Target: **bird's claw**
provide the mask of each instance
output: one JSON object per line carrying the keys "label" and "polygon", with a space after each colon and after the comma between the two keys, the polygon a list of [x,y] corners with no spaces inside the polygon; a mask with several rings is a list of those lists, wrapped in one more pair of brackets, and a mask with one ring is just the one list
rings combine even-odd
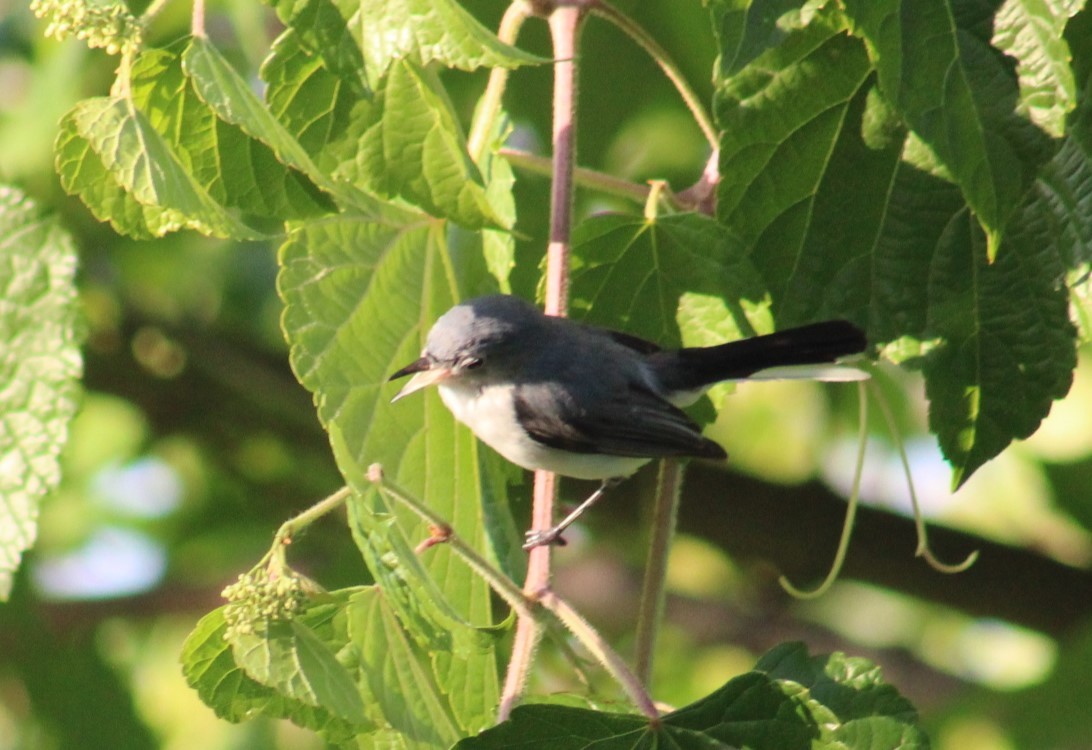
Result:
{"label": "bird's claw", "polygon": [[567,543],[561,533],[561,529],[555,527],[544,530],[530,530],[526,532],[523,549],[529,551],[535,547],[552,545],[563,546]]}

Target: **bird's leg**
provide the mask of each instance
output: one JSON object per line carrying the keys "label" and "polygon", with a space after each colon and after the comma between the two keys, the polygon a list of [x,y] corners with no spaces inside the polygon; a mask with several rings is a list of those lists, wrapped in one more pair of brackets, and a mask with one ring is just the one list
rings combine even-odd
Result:
{"label": "bird's leg", "polygon": [[591,495],[557,524],[546,530],[529,530],[526,534],[523,549],[529,550],[539,546],[565,543],[561,533],[580,517],[587,510],[605,495],[607,491],[623,481],[624,477],[615,477],[604,480],[598,489],[594,491]]}

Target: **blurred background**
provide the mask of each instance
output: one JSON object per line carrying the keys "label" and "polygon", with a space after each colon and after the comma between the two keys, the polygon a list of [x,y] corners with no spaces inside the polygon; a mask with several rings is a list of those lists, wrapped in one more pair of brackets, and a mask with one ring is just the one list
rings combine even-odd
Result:
{"label": "blurred background", "polygon": [[[217,719],[184,683],[177,660],[182,642],[199,617],[219,605],[221,589],[260,558],[280,523],[341,485],[309,396],[291,375],[279,323],[274,244],[232,244],[187,233],[145,243],[118,236],[60,190],[53,168],[52,143],[59,117],[81,97],[106,94],[117,58],[42,37],[44,27],[21,2],[0,1],[0,182],[12,183],[60,215],[81,249],[80,284],[87,322],[85,395],[64,458],[64,484],[43,504],[39,541],[25,561],[11,602],[0,606],[0,748],[321,748],[314,736],[287,723],[257,721],[235,726]],[[858,399],[854,387],[787,383],[739,387],[712,432],[732,456],[728,467],[691,467],[669,573],[670,595],[653,688],[660,700],[682,705],[750,668],[761,652],[784,640],[803,640],[813,652],[839,650],[870,657],[921,712],[940,750],[1092,749],[1092,369],[1085,355],[1071,391],[1032,440],[1012,447],[952,495],[948,469],[924,427],[926,411],[920,380],[905,371],[884,371],[877,381],[894,410],[938,557],[951,563],[978,549],[978,563],[962,575],[939,574],[914,555],[916,540],[901,460],[879,414],[871,416],[860,514],[844,574],[829,594],[814,600],[793,600],[776,582],[781,573],[805,589],[821,581],[834,554],[855,466]],[[584,34],[579,162],[636,181],[663,177],[679,190],[695,181],[707,156],[700,133],[652,61],[620,34],[593,18]],[[558,554],[558,588],[624,650],[632,638],[648,515],[648,471],[610,497]],[[698,2],[618,2],[619,6],[656,35],[707,100],[715,51],[708,19]],[[252,78],[278,29],[269,9],[248,0],[218,0],[210,6],[209,35]],[[340,517],[314,525],[292,550],[294,564],[330,589],[363,582],[367,574]],[[517,146],[541,152],[548,141],[550,69],[516,71],[506,96]],[[548,202],[546,179],[518,173],[520,248],[513,289],[530,296],[536,284]],[[151,29],[151,44],[167,45],[187,34],[189,4],[169,4]],[[451,73],[447,78],[461,111],[468,118],[484,77]],[[547,657],[536,691],[573,689],[570,667]],[[548,55],[545,25],[531,21],[520,45]],[[494,29],[504,4],[479,0],[466,4]],[[582,213],[624,206],[585,192],[578,197]],[[562,491],[578,501],[588,487],[571,482]],[[527,486],[515,491],[525,513]]]}

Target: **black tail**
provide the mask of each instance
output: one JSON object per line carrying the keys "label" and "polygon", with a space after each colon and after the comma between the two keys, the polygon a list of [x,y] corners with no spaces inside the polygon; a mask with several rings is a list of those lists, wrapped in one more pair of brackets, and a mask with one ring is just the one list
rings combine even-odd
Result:
{"label": "black tail", "polygon": [[667,391],[682,391],[691,390],[725,380],[742,379],[766,369],[777,367],[831,363],[841,357],[865,351],[867,341],[864,332],[853,324],[843,320],[834,320],[804,326],[711,347],[693,348],[660,352],[648,357]]}

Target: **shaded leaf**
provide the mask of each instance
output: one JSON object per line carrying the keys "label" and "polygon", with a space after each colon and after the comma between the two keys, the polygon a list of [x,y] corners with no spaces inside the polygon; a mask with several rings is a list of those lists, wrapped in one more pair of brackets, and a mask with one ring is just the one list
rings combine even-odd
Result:
{"label": "shaded leaf", "polygon": [[817,748],[848,749],[924,750],[929,743],[910,704],[882,681],[877,667],[862,659],[849,659],[840,654],[811,658],[800,644],[782,644],[761,659],[753,672],[735,678],[710,695],[686,707],[662,717],[659,727],[652,727],[644,717],[603,713],[580,708],[545,705],[517,707],[509,721],[455,746],[464,750],[513,747],[573,750],[593,747],[597,750],[641,748],[748,748],[752,750],[813,750]]}
{"label": "shaded leaf", "polygon": [[[870,69],[863,48],[832,22],[817,22],[793,34],[736,77],[717,81],[716,112],[722,130],[717,218],[741,239],[769,287],[777,322],[784,327],[834,315],[848,315],[864,301],[826,293],[836,276],[874,241],[875,223],[882,218],[886,185],[898,156],[898,146],[875,150],[864,147],[856,126],[864,108]],[[852,201],[852,213],[843,210]]]}
{"label": "shaded leaf", "polygon": [[[712,219],[698,214],[680,214],[649,221],[639,216],[609,215],[595,216],[578,226],[573,235],[571,296],[574,315],[597,324],[631,333],[665,346],[707,346],[773,330],[769,309],[769,293],[738,240]],[[723,389],[714,392],[715,400],[724,394]]]}
{"label": "shaded leaf", "polygon": [[81,337],[75,281],[76,255],[73,242],[55,218],[46,218],[20,191],[0,185],[0,391],[0,600],[7,600],[22,555],[36,539],[39,502],[61,482],[59,456],[68,438],[68,426],[77,409],[82,362],[79,348]]}
{"label": "shaded leaf", "polygon": [[922,0],[911,7],[894,0],[850,0],[844,5],[855,32],[866,40],[881,89],[900,116],[928,148],[947,176],[956,182],[987,234],[989,258],[994,258],[1005,228],[1040,166],[1051,156],[1050,140],[1035,126],[1019,114],[1019,92],[1015,75],[1001,54],[990,46],[994,18],[992,6],[940,0]]}
{"label": "shaded leaf", "polygon": [[943,452],[953,467],[953,485],[961,485],[980,465],[1002,451],[1012,439],[1030,436],[1049,411],[1052,399],[1064,397],[1069,388],[1076,362],[1075,333],[1068,316],[1068,298],[1063,283],[1064,270],[1052,238],[1051,227],[1033,199],[1022,210],[1022,216],[1007,233],[1004,251],[992,265],[985,260],[984,237],[965,210],[955,215],[939,240],[929,287],[929,330],[941,343],[925,362],[926,392],[930,402],[930,429],[937,434]]}

